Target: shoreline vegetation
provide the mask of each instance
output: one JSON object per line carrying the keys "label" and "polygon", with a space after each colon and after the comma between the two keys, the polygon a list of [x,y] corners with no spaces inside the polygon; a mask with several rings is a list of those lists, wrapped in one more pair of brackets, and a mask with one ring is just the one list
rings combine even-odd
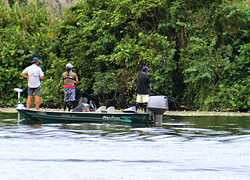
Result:
{"label": "shoreline vegetation", "polygon": [[[209,111],[187,111],[183,110],[185,111],[166,111],[164,114],[164,115],[169,116],[250,116],[250,113],[248,112],[231,112]],[[0,113],[17,113],[17,112],[16,108],[0,108]],[[59,110],[58,108],[57,110]]]}
{"label": "shoreline vegetation", "polygon": [[[23,70],[30,65],[33,58],[37,57],[42,60],[40,66],[45,74],[41,87],[41,94],[40,107],[61,107],[63,100],[64,92],[61,77],[67,63],[72,63],[80,81],[76,87],[76,99],[85,96],[99,104],[123,108],[134,106],[137,86],[137,78],[143,66],[148,66],[150,70],[148,74],[152,83],[151,95],[166,95],[172,107],[176,110],[203,110],[224,112],[228,110],[235,112],[239,111],[246,112],[250,109],[250,100],[249,96],[250,82],[249,66],[250,62],[250,0],[200,1],[195,0],[185,1],[181,0],[165,1],[154,0],[150,1],[139,0],[135,1],[122,0],[118,1],[92,0],[83,1],[77,0],[42,0],[37,1],[31,0],[26,1],[4,0],[0,2],[0,27],[1,31],[0,56],[0,97],[0,107],[15,107],[18,95],[13,88],[20,88],[24,90],[22,96],[26,96],[27,92],[27,80],[20,75]],[[25,97],[20,99],[25,102]]]}

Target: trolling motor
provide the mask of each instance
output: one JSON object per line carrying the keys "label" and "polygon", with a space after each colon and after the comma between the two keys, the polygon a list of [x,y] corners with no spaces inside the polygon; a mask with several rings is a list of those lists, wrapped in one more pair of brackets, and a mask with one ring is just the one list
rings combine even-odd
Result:
{"label": "trolling motor", "polygon": [[14,88],[15,91],[18,92],[18,104],[15,106],[19,109],[25,108],[24,104],[21,104],[20,100],[21,96],[21,92],[23,92],[23,90],[19,88]]}
{"label": "trolling motor", "polygon": [[168,104],[168,100],[166,96],[160,95],[162,96],[149,96],[148,104],[147,107],[150,113],[150,117],[149,121],[156,126],[161,126],[162,124],[162,120],[164,112],[169,109]]}
{"label": "trolling motor", "polygon": [[[18,92],[18,101],[17,106],[16,104],[17,109],[24,109],[25,108],[24,104],[21,104],[20,100],[21,96],[21,92],[23,92],[23,90],[19,88],[14,88],[15,91]],[[20,114],[18,111],[18,125],[19,127],[20,118]]]}

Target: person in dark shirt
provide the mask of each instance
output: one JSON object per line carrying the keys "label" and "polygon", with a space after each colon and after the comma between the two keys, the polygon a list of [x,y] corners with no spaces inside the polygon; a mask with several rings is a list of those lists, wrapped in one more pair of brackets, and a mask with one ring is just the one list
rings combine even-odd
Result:
{"label": "person in dark shirt", "polygon": [[140,107],[144,109],[144,112],[146,112],[147,106],[149,95],[150,83],[150,79],[148,75],[147,74],[149,70],[149,68],[145,66],[145,67],[142,68],[142,74],[139,75],[138,78],[137,92],[136,105],[136,110]]}

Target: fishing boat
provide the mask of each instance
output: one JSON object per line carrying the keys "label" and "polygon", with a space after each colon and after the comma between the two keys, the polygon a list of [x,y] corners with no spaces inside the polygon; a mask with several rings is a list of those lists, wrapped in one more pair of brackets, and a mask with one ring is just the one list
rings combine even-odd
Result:
{"label": "fishing boat", "polygon": [[[162,116],[164,112],[168,109],[168,101],[166,96],[150,96],[149,101],[147,107],[147,112],[137,112],[135,106],[122,110],[117,110],[113,107],[100,106],[98,109],[92,100],[90,103],[86,103],[86,98],[82,101],[80,100],[77,107],[70,112],[57,110],[52,110],[44,109],[38,110],[25,108],[23,104],[20,103],[20,100],[18,100],[17,110],[20,118],[20,115],[24,117],[25,120],[30,120],[35,121],[40,124],[49,123],[109,123],[113,122],[118,123],[143,124],[153,124],[157,126],[160,126],[162,122]],[[20,94],[22,90],[18,88],[14,88],[18,93],[18,98],[20,98]]]}
{"label": "fishing boat", "polygon": [[34,120],[40,123],[102,123],[106,122],[108,123],[112,122],[123,123],[144,124],[148,124],[149,115],[148,113],[144,113],[122,112],[104,112],[106,111],[98,112],[95,111],[91,112],[67,112],[63,111],[45,110],[19,109],[17,107],[17,110],[25,119]]}

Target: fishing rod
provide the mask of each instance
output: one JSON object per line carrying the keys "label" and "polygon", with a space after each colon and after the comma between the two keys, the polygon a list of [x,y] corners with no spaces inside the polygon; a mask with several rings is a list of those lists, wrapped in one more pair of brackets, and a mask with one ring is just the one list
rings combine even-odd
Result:
{"label": "fishing rod", "polygon": [[152,91],[157,94],[159,95],[163,95],[162,94],[152,89],[149,90]]}
{"label": "fishing rod", "polygon": [[89,94],[76,86],[75,85],[76,88],[90,97],[96,100],[99,100],[97,98]]}

